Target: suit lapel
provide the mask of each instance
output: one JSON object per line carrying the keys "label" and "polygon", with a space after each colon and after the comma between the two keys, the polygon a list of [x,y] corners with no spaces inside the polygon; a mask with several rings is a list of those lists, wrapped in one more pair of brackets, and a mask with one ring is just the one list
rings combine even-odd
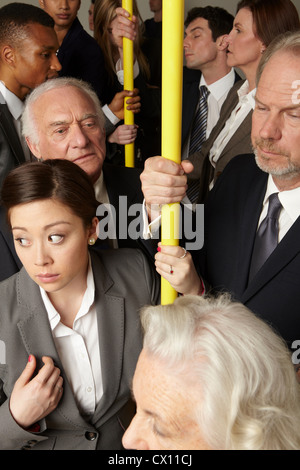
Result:
{"label": "suit lapel", "polygon": [[284,237],[259,271],[249,284],[242,297],[242,302],[246,302],[270,281],[275,276],[290,263],[295,256],[297,256],[300,251],[299,235],[300,231],[300,217],[299,217]]}
{"label": "suit lapel", "polygon": [[[5,135],[18,164],[25,162],[25,158],[22,146],[18,135],[13,122],[12,117],[8,109],[7,105],[2,102],[0,105],[0,125],[3,131],[4,135]],[[2,98],[1,102],[4,99]]]}
{"label": "suit lapel", "polygon": [[248,276],[254,241],[256,233],[258,221],[260,216],[267,183],[267,175],[259,170],[259,173],[255,172],[253,180],[252,190],[248,194],[246,200],[242,218],[239,222],[240,230],[239,243],[237,251],[237,268],[235,281],[237,294],[241,296],[247,287],[248,281]]}
{"label": "suit lapel", "polygon": [[92,422],[97,422],[106,412],[113,403],[118,393],[121,377],[123,360],[124,340],[124,333],[125,309],[124,305],[125,299],[122,297],[116,296],[108,292],[114,284],[112,280],[97,256],[97,262],[93,262],[93,253],[92,256],[92,261],[96,290],[95,302],[97,313],[100,349],[101,365],[103,384],[103,395],[96,409]]}
{"label": "suit lapel", "polygon": [[182,110],[182,147],[184,147],[186,139],[188,138],[189,132],[194,116],[199,99],[199,88],[201,76],[201,72],[197,70],[188,69],[184,66],[183,73],[183,87]]}
{"label": "suit lapel", "polygon": [[58,406],[48,419],[55,420],[56,424],[59,420],[61,426],[73,424],[76,427],[86,427],[86,423],[79,413],[76,403],[54,343],[47,313],[40,294],[39,288],[29,277],[23,268],[18,275],[18,301],[21,319],[18,323],[18,329],[28,355],[33,354],[37,359],[37,370],[43,366],[42,357],[47,356],[51,357],[56,365],[61,371],[64,380],[63,387],[63,396]]}
{"label": "suit lapel", "polygon": [[[227,144],[222,152],[222,153],[219,160],[220,160],[229,152],[230,154],[231,149],[234,147],[242,140],[248,135],[249,136],[249,140],[250,142],[250,137],[252,122],[252,117],[253,111],[251,110],[246,117],[232,137]],[[248,153],[249,149],[247,149]]]}

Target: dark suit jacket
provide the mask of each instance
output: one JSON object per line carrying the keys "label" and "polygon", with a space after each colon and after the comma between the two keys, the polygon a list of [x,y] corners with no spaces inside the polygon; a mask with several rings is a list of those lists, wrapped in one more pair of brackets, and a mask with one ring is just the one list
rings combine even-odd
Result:
{"label": "dark suit jacket", "polygon": [[238,102],[238,96],[237,92],[244,82],[237,81],[228,94],[226,99],[221,109],[220,117],[216,125],[211,132],[210,136],[203,145],[199,154],[197,154],[197,173],[195,173],[199,179],[199,183],[200,193],[198,203],[204,202],[209,190],[209,185],[212,180],[215,182],[231,159],[236,156],[242,154],[246,154],[252,152],[251,136],[252,114],[252,110],[247,116],[224,148],[214,169],[209,160],[209,153],[217,137],[224,127],[227,120]]}
{"label": "dark suit jacket", "polygon": [[[199,98],[199,87],[201,76],[201,71],[197,70],[189,69],[185,66],[183,69],[183,84],[182,107],[182,145],[183,147],[189,135],[191,128],[195,112],[198,104]],[[241,80],[240,76],[235,72],[235,83]]]}
{"label": "dark suit jacket", "polygon": [[0,92],[0,187],[1,189],[4,180],[8,173],[14,168],[25,161],[25,158],[21,143],[14,124],[13,119],[3,97]]}
{"label": "dark suit jacket", "polygon": [[300,217],[295,223],[254,278],[248,283],[248,276],[254,240],[267,184],[268,175],[257,167],[253,154],[239,156],[233,159],[227,166],[209,195],[205,208],[205,239],[204,248],[199,252],[193,254],[199,271],[205,280],[212,286],[213,290],[218,292],[227,291],[274,327],[284,338],[289,344],[300,337],[300,317],[299,313],[300,297]]}
{"label": "dark suit jacket", "polygon": [[58,51],[58,58],[63,68],[59,73],[60,76],[67,76],[77,78],[85,81],[91,84],[103,105],[109,102],[107,94],[108,83],[108,79],[104,61],[104,57],[101,49],[94,38],[89,35],[83,28],[77,17],[64,39]]}
{"label": "dark suit jacket", "polygon": [[[121,238],[117,235],[127,230],[122,226],[120,231],[119,221],[120,217],[119,206],[119,196],[127,196],[127,205],[125,210],[128,212],[129,207],[134,204],[142,204],[143,200],[139,175],[140,171],[134,168],[126,168],[104,163],[103,168],[103,172],[110,203],[116,210],[117,236],[119,248],[135,248],[139,247],[145,251],[144,245],[140,245],[139,241],[128,238]],[[5,210],[0,206],[0,281],[6,279],[19,270],[22,266],[15,251],[12,236],[6,222]],[[127,220],[129,225],[133,220],[135,216],[129,216]],[[101,246],[99,241],[99,247]]]}
{"label": "dark suit jacket", "polygon": [[[121,449],[121,438],[134,414],[134,409],[130,397],[131,382],[142,344],[139,319],[139,309],[146,304],[156,304],[159,300],[159,285],[140,250],[113,250],[100,253],[91,253],[95,285],[95,303],[97,314],[104,393],[91,419],[87,422],[79,412],[53,340],[47,313],[43,304],[39,288],[29,277],[24,269],[14,276],[0,284],[0,341],[5,345],[6,359],[0,366],[0,448],[9,450],[27,448],[38,450],[72,450]],[[39,369],[43,355],[50,356],[60,370],[64,380],[62,398],[57,408],[40,423],[42,432],[34,434],[19,427],[12,417],[9,410],[9,399],[14,385],[24,368],[31,353],[37,358]]]}

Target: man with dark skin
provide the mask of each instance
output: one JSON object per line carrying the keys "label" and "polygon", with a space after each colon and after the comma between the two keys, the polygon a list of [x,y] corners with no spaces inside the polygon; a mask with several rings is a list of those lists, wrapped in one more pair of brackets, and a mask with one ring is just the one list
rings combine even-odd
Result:
{"label": "man with dark skin", "polygon": [[57,77],[61,67],[56,55],[58,43],[54,28],[54,23],[51,17],[37,7],[18,3],[11,3],[0,9],[0,188],[7,173],[13,168],[29,158],[29,152],[25,142],[21,135],[19,119],[23,110],[23,103],[28,93],[38,85],[49,79]]}

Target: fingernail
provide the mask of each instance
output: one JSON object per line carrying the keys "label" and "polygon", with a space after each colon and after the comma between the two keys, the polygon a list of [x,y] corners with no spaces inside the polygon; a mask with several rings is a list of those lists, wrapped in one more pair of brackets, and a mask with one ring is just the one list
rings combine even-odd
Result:
{"label": "fingernail", "polygon": [[33,359],[31,354],[28,358],[28,362],[32,362],[32,358]]}
{"label": "fingernail", "polygon": [[158,246],[157,249],[157,251],[161,252],[161,247]]}

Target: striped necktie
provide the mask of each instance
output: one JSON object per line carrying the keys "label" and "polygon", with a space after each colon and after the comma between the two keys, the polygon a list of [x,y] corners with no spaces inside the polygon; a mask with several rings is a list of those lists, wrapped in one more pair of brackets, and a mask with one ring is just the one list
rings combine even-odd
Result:
{"label": "striped necktie", "polygon": [[[200,151],[203,143],[206,139],[207,116],[208,112],[207,100],[209,92],[206,86],[200,86],[200,95],[198,104],[196,112],[194,118],[191,133],[189,152],[189,156],[190,155]],[[197,200],[199,191],[199,180],[194,181],[189,183],[189,186],[187,191],[187,195],[192,203],[193,203]]]}

